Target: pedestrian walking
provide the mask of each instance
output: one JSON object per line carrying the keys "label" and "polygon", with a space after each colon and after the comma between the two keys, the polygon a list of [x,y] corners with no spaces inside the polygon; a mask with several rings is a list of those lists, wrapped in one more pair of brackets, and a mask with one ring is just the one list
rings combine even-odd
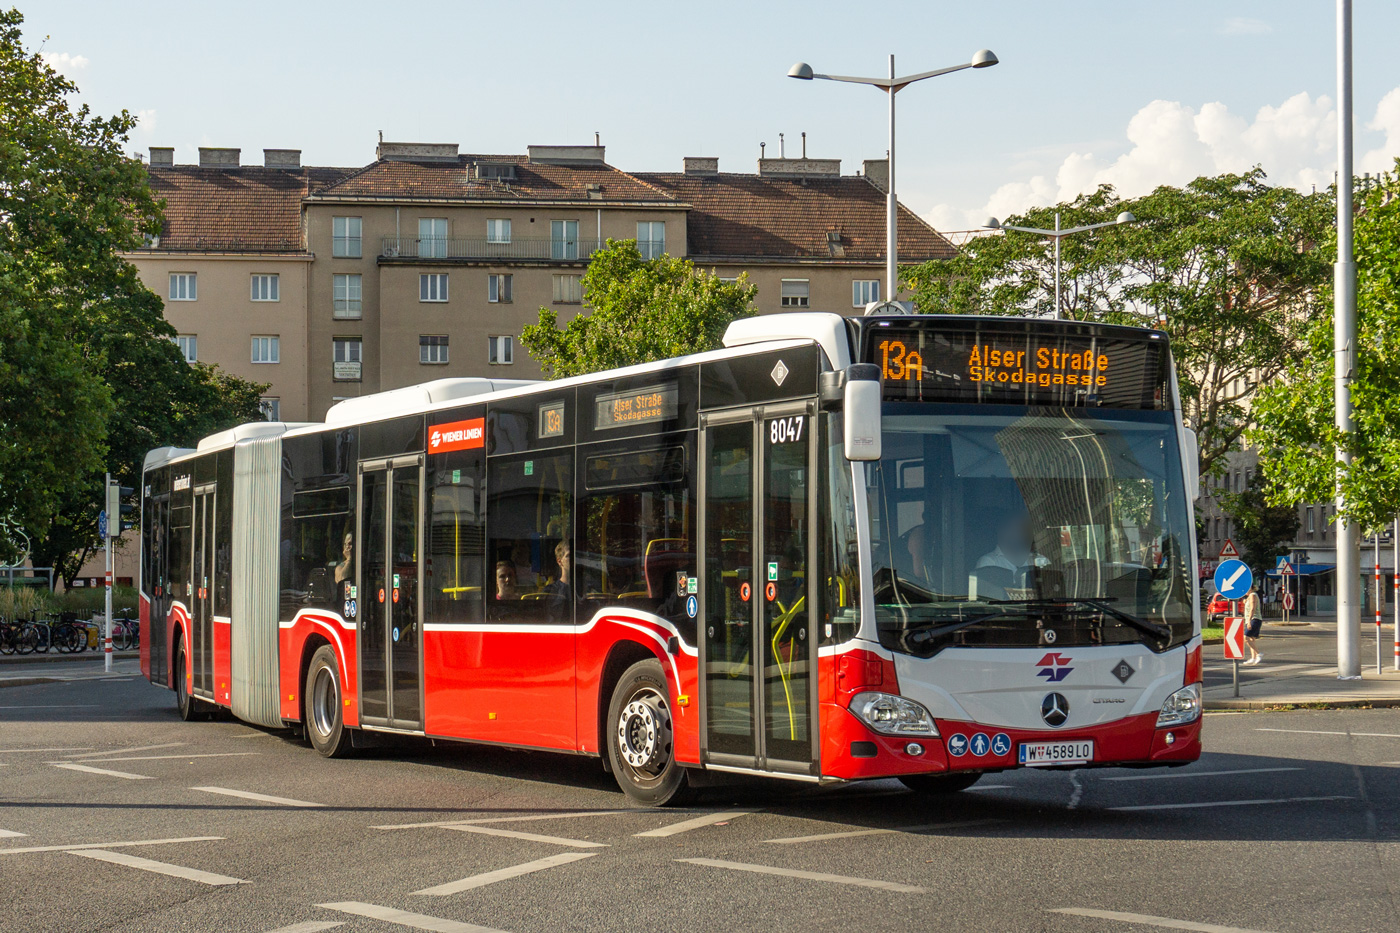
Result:
{"label": "pedestrian walking", "polygon": [[1261,598],[1256,585],[1252,585],[1243,602],[1243,616],[1246,621],[1246,643],[1252,657],[1242,663],[1247,666],[1258,665],[1264,659],[1257,649],[1257,641],[1260,635],[1263,622]]}

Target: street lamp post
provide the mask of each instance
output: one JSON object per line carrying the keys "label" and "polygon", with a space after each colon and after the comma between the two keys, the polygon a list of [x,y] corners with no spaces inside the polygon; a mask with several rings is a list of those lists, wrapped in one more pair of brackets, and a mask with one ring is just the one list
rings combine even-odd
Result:
{"label": "street lamp post", "polygon": [[802,62],[794,64],[787,73],[789,77],[804,80],[820,79],[869,85],[879,88],[888,94],[889,116],[888,176],[886,229],[887,241],[886,274],[886,300],[893,301],[897,294],[897,203],[895,185],[895,95],[905,87],[918,81],[970,68],[978,69],[992,66],[998,63],[996,55],[989,50],[981,49],[966,63],[912,75],[896,77],[894,54],[889,55],[889,78],[869,78],[815,73],[809,64]]}
{"label": "street lamp post", "polygon": [[1054,229],[1034,228],[1010,225],[1002,225],[995,217],[991,217],[983,224],[984,228],[1017,231],[1041,235],[1053,240],[1055,273],[1054,290],[1054,300],[1055,320],[1061,318],[1061,257],[1060,240],[1064,237],[1091,230],[1123,224],[1137,222],[1132,212],[1122,211],[1114,220],[1064,229],[1060,225],[1060,212],[1056,211]]}

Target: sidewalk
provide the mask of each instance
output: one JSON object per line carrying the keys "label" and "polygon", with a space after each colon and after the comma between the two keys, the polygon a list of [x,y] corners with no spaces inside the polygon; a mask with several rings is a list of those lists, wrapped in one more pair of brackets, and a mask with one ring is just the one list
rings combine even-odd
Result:
{"label": "sidewalk", "polygon": [[[113,671],[105,672],[105,663],[102,653],[85,652],[81,654],[7,656],[0,659],[0,688],[118,677],[140,676],[139,655],[135,652],[114,653]],[[68,661],[62,664],[51,662]]]}
{"label": "sidewalk", "polygon": [[1205,674],[1204,706],[1206,710],[1245,710],[1307,705],[1334,707],[1400,707],[1400,673],[1394,670],[1393,625],[1389,619],[1381,630],[1382,673],[1377,674],[1375,625],[1362,624],[1359,642],[1362,676],[1360,680],[1338,680],[1335,616],[1311,616],[1297,625],[1266,620],[1257,646],[1264,660],[1257,666],[1239,667],[1240,697],[1235,697],[1232,682],[1232,662],[1224,660],[1223,645],[1208,645],[1203,649]]}

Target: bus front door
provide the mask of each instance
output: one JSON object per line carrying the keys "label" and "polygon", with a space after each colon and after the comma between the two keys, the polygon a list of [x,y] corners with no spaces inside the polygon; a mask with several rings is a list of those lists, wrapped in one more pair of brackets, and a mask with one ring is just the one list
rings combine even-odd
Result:
{"label": "bus front door", "polygon": [[815,475],[814,408],[805,402],[702,415],[702,555],[699,646],[703,760],[710,765],[809,775],[817,775],[815,637],[811,621],[816,599],[815,521],[816,503],[812,485]]}
{"label": "bus front door", "polygon": [[358,557],[360,709],[363,722],[408,731],[422,730],[421,626],[419,557],[422,549],[422,455],[414,455],[360,464]]}
{"label": "bus front door", "polygon": [[195,487],[193,501],[191,590],[190,594],[191,626],[190,638],[193,681],[190,693],[210,700],[214,699],[214,675],[212,603],[213,597],[212,589],[216,495],[214,483]]}

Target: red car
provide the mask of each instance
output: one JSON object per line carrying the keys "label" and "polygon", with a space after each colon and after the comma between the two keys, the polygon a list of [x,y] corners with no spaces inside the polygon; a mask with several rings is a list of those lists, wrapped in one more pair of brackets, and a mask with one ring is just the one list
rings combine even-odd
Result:
{"label": "red car", "polygon": [[1223,620],[1230,610],[1230,601],[1218,594],[1210,600],[1206,611],[1207,623],[1211,625],[1223,625]]}

